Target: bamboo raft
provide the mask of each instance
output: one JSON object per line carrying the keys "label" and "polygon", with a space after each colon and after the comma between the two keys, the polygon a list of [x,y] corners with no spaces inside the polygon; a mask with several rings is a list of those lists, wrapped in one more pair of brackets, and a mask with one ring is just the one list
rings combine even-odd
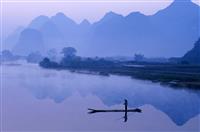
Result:
{"label": "bamboo raft", "polygon": [[142,111],[142,110],[137,108],[135,109],[129,109],[125,110],[121,109],[123,110],[119,109],[107,110],[98,110],[89,108],[87,109],[91,111],[87,112],[90,114],[100,112],[136,112],[141,113]]}
{"label": "bamboo raft", "polygon": [[122,118],[124,118],[124,122],[127,122],[128,118],[128,114],[126,113],[131,112],[136,112],[141,113],[142,111],[142,110],[138,108],[132,109],[128,109],[128,102],[125,98],[124,103],[125,108],[123,109],[113,109],[109,110],[101,109],[94,109],[88,108],[89,111],[88,114],[98,113],[103,112],[123,112],[124,113],[124,117]]}

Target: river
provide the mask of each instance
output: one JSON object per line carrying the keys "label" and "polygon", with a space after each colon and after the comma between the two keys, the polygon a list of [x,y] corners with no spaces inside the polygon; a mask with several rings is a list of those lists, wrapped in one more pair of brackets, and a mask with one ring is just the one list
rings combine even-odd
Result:
{"label": "river", "polygon": [[[172,88],[148,81],[138,80],[130,77],[113,75],[107,76],[103,76],[88,74],[75,73],[65,70],[52,70],[44,69],[35,64],[23,63],[19,65],[1,65],[1,89],[2,93],[1,95],[2,129],[5,131],[117,131],[196,131],[200,131],[200,91],[196,91],[185,89]],[[128,121],[124,123],[124,113],[102,113],[88,114],[88,108],[103,109],[124,109],[123,103],[124,99],[128,99],[128,108],[140,108],[143,113],[128,113]]]}

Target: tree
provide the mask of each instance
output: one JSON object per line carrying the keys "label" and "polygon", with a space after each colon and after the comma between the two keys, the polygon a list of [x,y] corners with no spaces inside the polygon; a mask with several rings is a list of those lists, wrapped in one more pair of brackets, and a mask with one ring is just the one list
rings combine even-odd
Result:
{"label": "tree", "polygon": [[41,61],[43,57],[42,56],[40,53],[41,52],[32,52],[34,53],[30,53],[27,57],[27,62],[33,63],[37,63]]}
{"label": "tree", "polygon": [[77,50],[75,48],[71,47],[64,47],[61,52],[63,55],[64,53],[64,57],[68,57],[66,58],[71,57],[77,56],[76,55]]}
{"label": "tree", "polygon": [[12,55],[11,51],[7,50],[3,50],[1,53],[1,60],[4,61],[11,61],[15,59],[13,53]]}
{"label": "tree", "polygon": [[59,68],[59,64],[55,62],[51,61],[50,60],[49,58],[45,58],[38,64],[42,67],[47,68]]}
{"label": "tree", "polygon": [[135,54],[134,58],[136,62],[137,61],[140,62],[140,61],[144,61],[145,58],[144,55],[140,54]]}
{"label": "tree", "polygon": [[56,49],[51,49],[47,51],[47,54],[48,58],[54,61],[55,61],[57,57],[57,53]]}
{"label": "tree", "polygon": [[13,57],[13,54],[8,50],[3,50],[2,52],[2,56],[8,58]]}

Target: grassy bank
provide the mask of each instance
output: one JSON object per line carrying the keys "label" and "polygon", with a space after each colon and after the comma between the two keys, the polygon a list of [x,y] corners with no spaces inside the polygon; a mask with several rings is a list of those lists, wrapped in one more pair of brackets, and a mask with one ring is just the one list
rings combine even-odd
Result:
{"label": "grassy bank", "polygon": [[74,72],[87,71],[92,73],[92,72],[97,74],[107,76],[111,74],[120,75],[130,76],[134,78],[145,80],[150,80],[153,82],[157,82],[163,85],[168,85],[172,87],[183,88],[200,89],[200,67],[199,65],[195,65],[167,64],[155,64],[147,63],[125,62],[115,62],[103,60],[79,60],[63,61],[68,63],[60,63],[60,64],[47,60],[40,63],[40,66],[45,68],[58,69],[66,69]]}

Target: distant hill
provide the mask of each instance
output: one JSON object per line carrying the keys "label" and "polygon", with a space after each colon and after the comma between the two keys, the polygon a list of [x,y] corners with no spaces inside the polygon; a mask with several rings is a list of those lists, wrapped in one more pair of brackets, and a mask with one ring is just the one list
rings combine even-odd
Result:
{"label": "distant hill", "polygon": [[18,41],[13,49],[13,52],[18,55],[27,55],[33,52],[39,51],[37,52],[43,53],[44,51],[44,43],[42,34],[38,31],[34,29],[30,29],[28,28],[22,31]]}
{"label": "distant hill", "polygon": [[28,26],[29,28],[38,29],[42,27],[48,20],[49,22],[49,18],[46,16],[42,15],[35,18],[35,19],[31,21],[31,22]]}
{"label": "distant hill", "polygon": [[3,48],[5,49],[9,49],[9,50],[13,48],[16,44],[19,38],[21,33],[25,28],[26,27],[20,27],[22,26],[19,27],[12,33],[8,36],[7,37],[3,42]]}
{"label": "distant hill", "polygon": [[107,14],[98,22],[93,25],[93,35],[90,40],[89,44],[92,44],[89,46],[93,46],[93,54],[97,54],[112,55],[117,55],[121,54],[126,55],[131,55],[134,53],[141,53],[147,56],[163,56],[167,57],[174,56],[182,56],[187,50],[192,48],[192,43],[198,38],[200,29],[199,22],[199,13],[200,9],[198,5],[195,4],[190,1],[186,2],[181,2],[176,0],[168,7],[160,11],[155,14],[150,16],[146,16],[138,12],[134,12],[125,17],[115,13],[111,12]]}
{"label": "distant hill", "polygon": [[[44,40],[45,50],[52,48],[60,49],[65,46],[70,46],[75,47],[78,51],[79,55],[86,56],[131,56],[137,53],[141,53],[148,57],[180,57],[190,49],[193,47],[192,43],[200,37],[200,25],[199,21],[200,15],[200,7],[189,0],[184,2],[180,2],[180,0],[175,0],[171,5],[153,15],[147,16],[138,12],[134,12],[124,17],[124,16],[111,12],[106,13],[102,19],[95,23],[91,24],[86,20],[85,20],[80,24],[75,23],[74,21],[66,16],[62,13],[58,13],[54,16],[50,17],[42,16],[37,17],[31,22],[27,28],[32,28],[40,32]],[[20,43],[20,39],[15,47],[21,47],[24,45]],[[37,49],[37,46],[40,47],[39,43],[34,45],[33,49]],[[36,41],[29,38],[29,41]],[[25,50],[25,48],[20,48]]]}
{"label": "distant hill", "polygon": [[187,63],[194,64],[200,64],[200,37],[196,43],[195,43],[193,48],[189,51],[182,57],[182,61],[189,62]]}

